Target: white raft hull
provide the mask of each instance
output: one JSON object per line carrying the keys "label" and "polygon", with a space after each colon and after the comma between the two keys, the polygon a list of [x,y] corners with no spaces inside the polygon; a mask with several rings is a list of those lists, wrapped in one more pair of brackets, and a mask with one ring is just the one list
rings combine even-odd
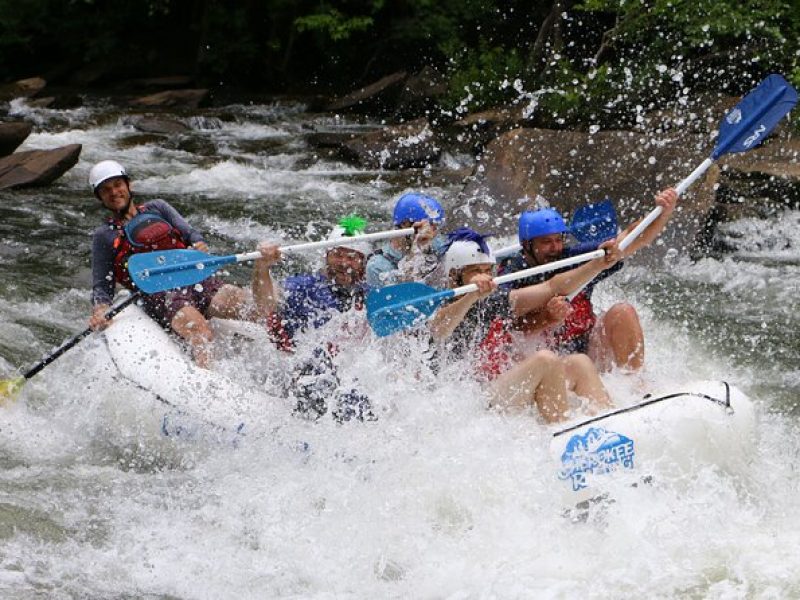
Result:
{"label": "white raft hull", "polygon": [[270,414],[278,408],[275,404],[276,399],[261,391],[243,384],[223,374],[197,367],[189,356],[175,340],[137,306],[129,306],[117,316],[103,334],[103,345],[98,348],[97,371],[111,378],[110,385],[129,390],[136,396],[140,422],[148,420],[148,428],[158,435],[194,435],[200,429],[213,435],[222,434],[226,436],[244,434],[265,427],[270,421]]}
{"label": "white raft hull", "polygon": [[713,464],[725,470],[735,471],[745,463],[755,435],[755,421],[753,403],[736,387],[721,381],[703,381],[682,386],[679,391],[648,397],[634,405],[589,418],[554,431],[550,449],[555,465],[557,483],[567,505],[573,505],[604,495],[615,485],[638,483],[652,477],[695,473],[699,466]]}

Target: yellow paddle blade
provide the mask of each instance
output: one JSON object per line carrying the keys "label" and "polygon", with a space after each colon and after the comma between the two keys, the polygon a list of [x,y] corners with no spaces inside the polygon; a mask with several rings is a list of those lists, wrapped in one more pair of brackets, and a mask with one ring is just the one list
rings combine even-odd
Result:
{"label": "yellow paddle blade", "polygon": [[8,401],[13,399],[20,391],[26,381],[24,377],[19,377],[14,379],[0,380],[0,406],[5,405]]}

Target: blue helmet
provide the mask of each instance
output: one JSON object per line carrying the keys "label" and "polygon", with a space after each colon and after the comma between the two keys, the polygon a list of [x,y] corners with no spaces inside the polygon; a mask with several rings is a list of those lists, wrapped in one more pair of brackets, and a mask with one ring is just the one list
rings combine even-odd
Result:
{"label": "blue helmet", "polygon": [[522,243],[537,237],[567,232],[567,227],[561,215],[555,210],[551,208],[545,208],[533,211],[526,211],[521,214],[519,220],[519,241]]}
{"label": "blue helmet", "polygon": [[408,193],[401,196],[398,200],[394,208],[393,215],[393,222],[395,226],[407,221],[415,222],[423,220],[428,220],[439,225],[444,222],[444,210],[439,202],[435,199],[427,195],[416,193]]}

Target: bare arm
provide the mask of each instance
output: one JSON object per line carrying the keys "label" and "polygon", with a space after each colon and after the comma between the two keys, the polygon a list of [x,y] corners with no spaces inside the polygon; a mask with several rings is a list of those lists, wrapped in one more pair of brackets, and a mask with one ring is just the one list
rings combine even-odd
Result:
{"label": "bare arm", "polygon": [[255,261],[252,279],[253,296],[259,318],[265,318],[277,308],[280,293],[271,276],[270,267],[281,259],[281,253],[279,247],[275,244],[260,242],[257,248],[263,256]]}
{"label": "bare arm", "polygon": [[[656,205],[662,207],[662,212],[657,219],[646,228],[639,237],[628,246],[623,253],[623,258],[627,258],[639,250],[649,245],[658,237],[665,227],[671,216],[678,198],[677,193],[674,188],[668,188],[658,193],[655,200]],[[639,220],[630,225],[624,232],[620,239],[624,239],[641,220]]]}
{"label": "bare arm", "polygon": [[478,300],[489,295],[498,287],[489,275],[477,275],[470,283],[478,284],[478,291],[465,294],[456,300],[438,309],[430,321],[431,335],[436,342],[449,338],[463,320],[467,313]]}
{"label": "bare arm", "polygon": [[555,296],[567,296],[593,278],[602,271],[616,264],[621,256],[615,240],[610,240],[600,245],[606,252],[605,256],[586,263],[581,266],[559,274],[544,282],[511,291],[509,297],[516,318],[545,306],[549,300]]}

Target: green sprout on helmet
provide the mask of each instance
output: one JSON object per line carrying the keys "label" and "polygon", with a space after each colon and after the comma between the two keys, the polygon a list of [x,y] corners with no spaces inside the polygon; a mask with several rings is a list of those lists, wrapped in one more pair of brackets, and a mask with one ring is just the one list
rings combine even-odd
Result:
{"label": "green sprout on helmet", "polygon": [[366,219],[354,214],[340,218],[338,224],[344,231],[344,235],[350,237],[357,235],[363,234],[367,223]]}

